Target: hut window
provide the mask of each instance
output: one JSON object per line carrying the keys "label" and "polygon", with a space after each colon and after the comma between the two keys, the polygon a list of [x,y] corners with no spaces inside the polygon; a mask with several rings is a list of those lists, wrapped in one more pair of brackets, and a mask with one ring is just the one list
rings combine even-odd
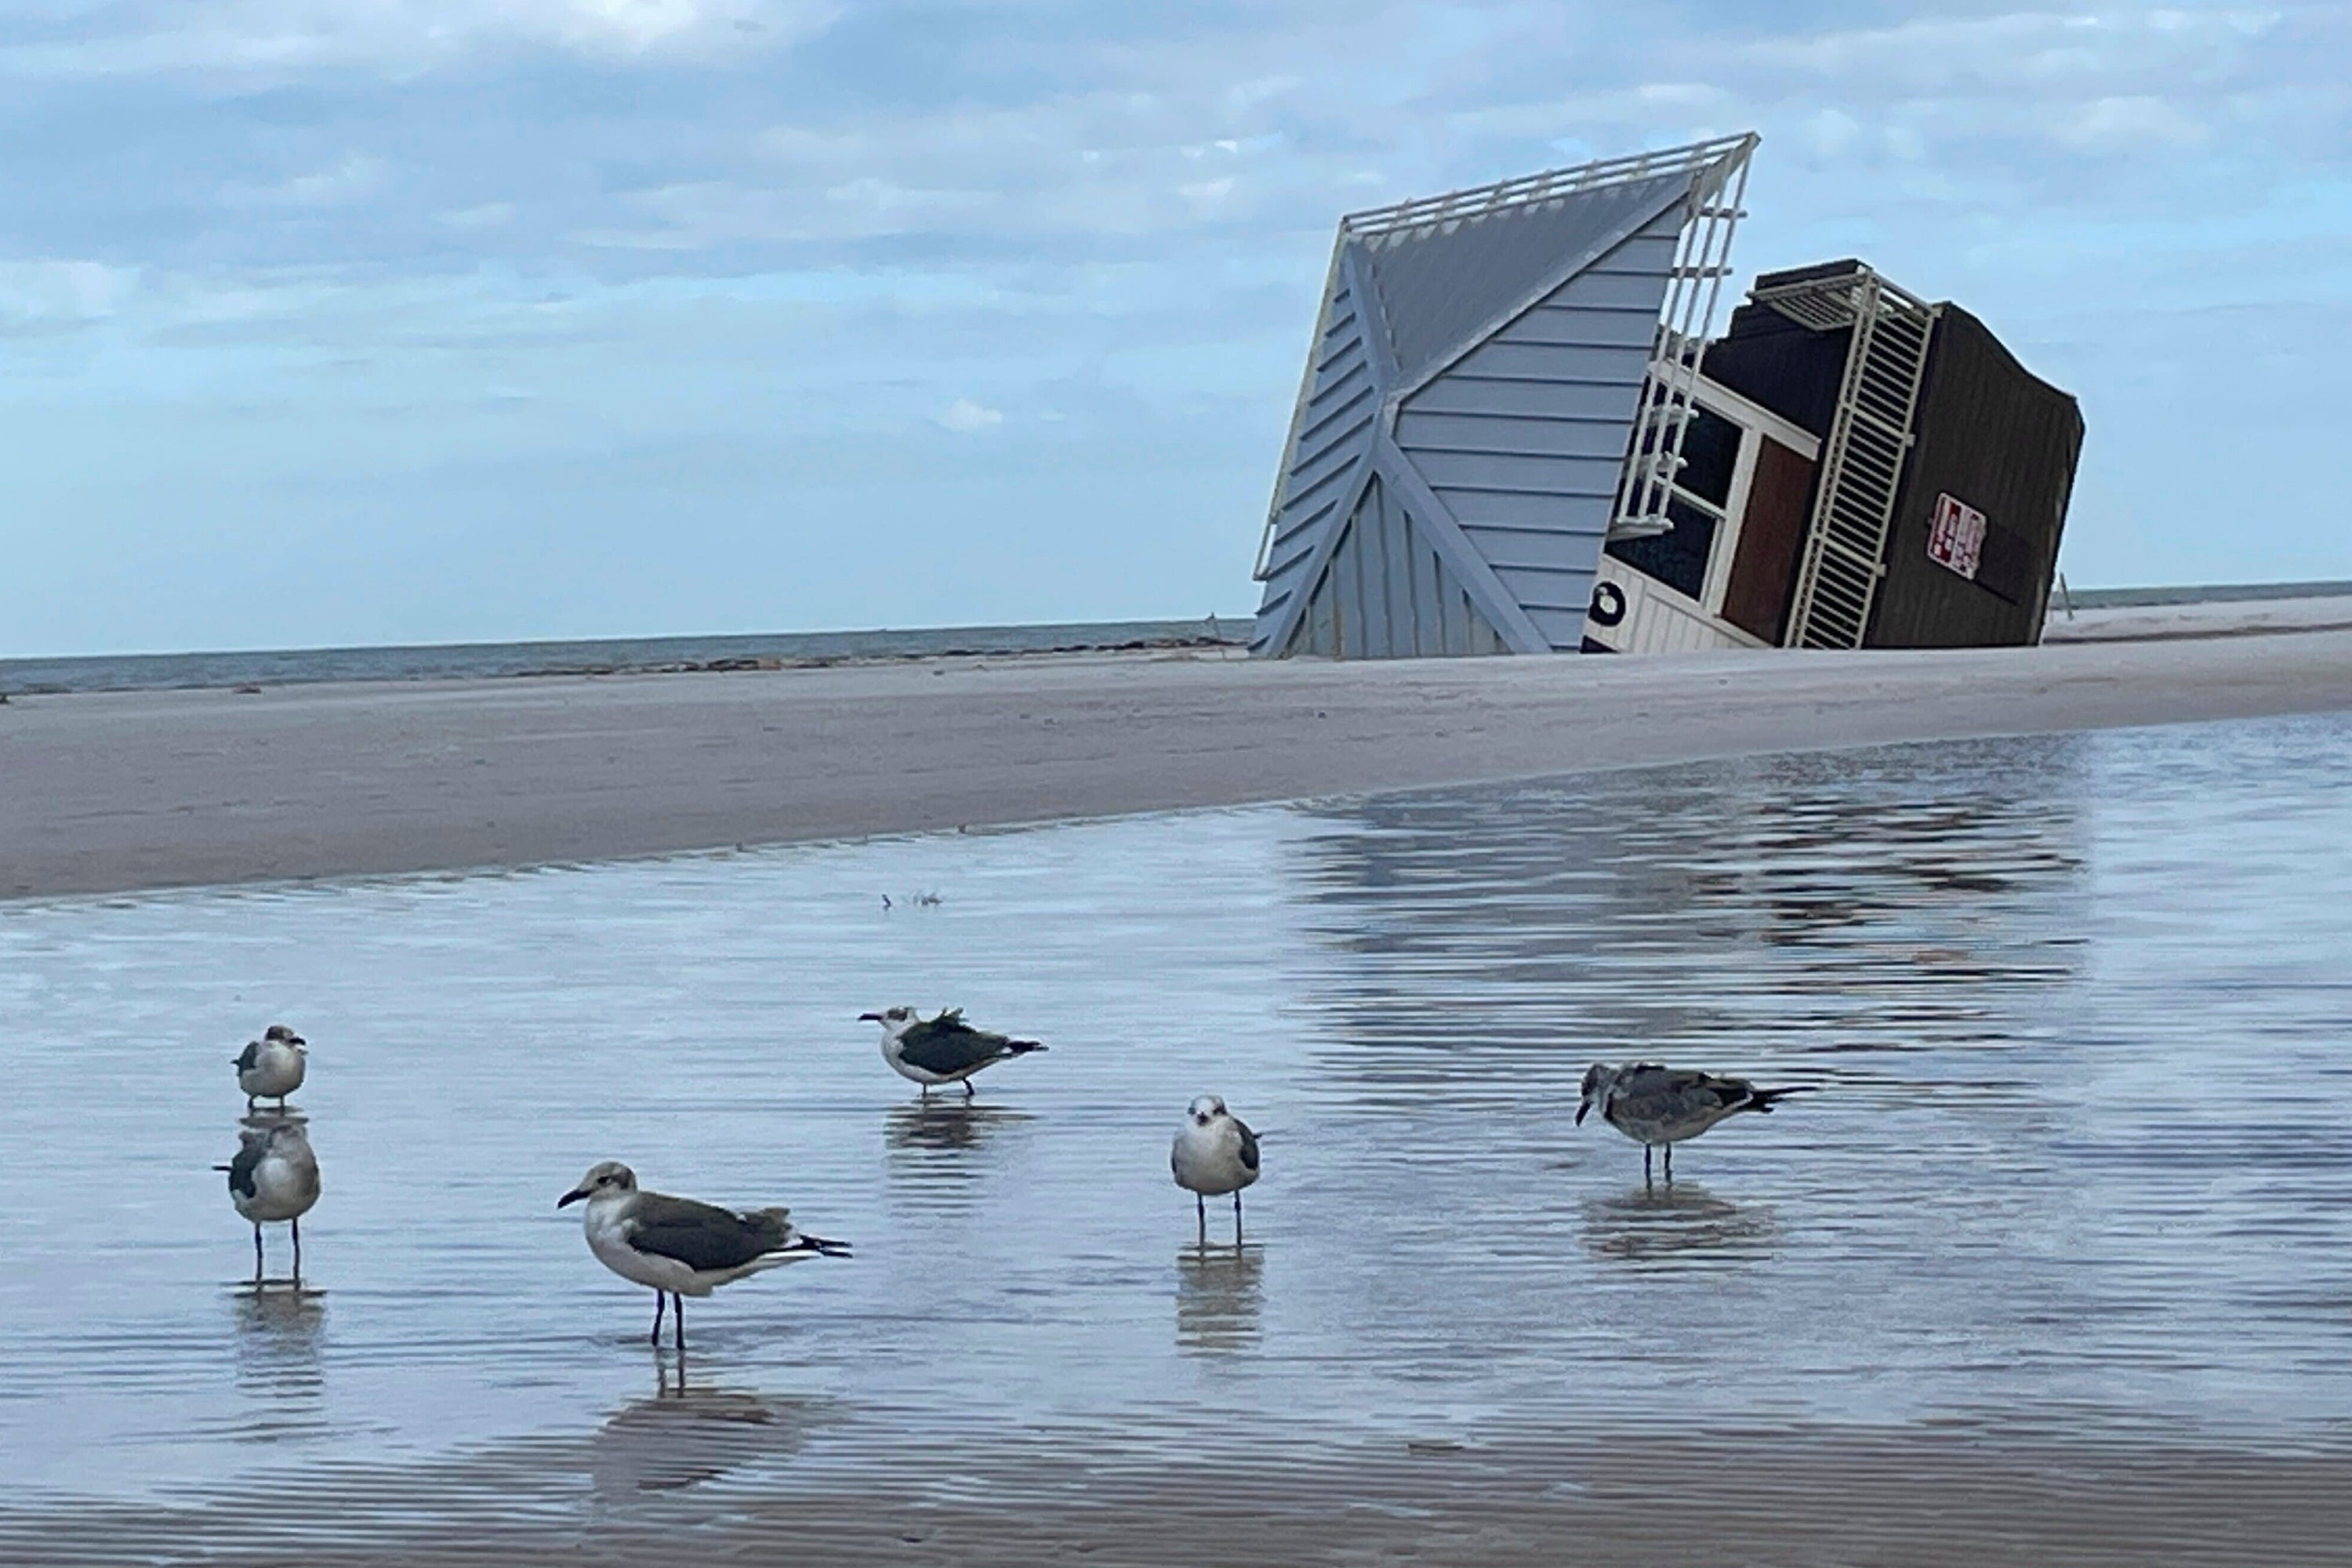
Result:
{"label": "hut window", "polygon": [[1607,546],[1607,552],[1688,597],[1698,600],[1704,588],[1710,551],[1718,528],[1719,513],[1685,497],[1677,489],[1666,510],[1672,526],[1667,532],[1650,537],[1612,540]]}
{"label": "hut window", "polygon": [[1738,425],[1705,408],[1695,407],[1681,449],[1683,463],[1675,481],[1675,489],[1710,505],[1719,515],[1726,505],[1735,472],[1743,432]]}
{"label": "hut window", "polygon": [[1745,433],[1741,426],[1706,409],[1694,405],[1681,450],[1682,461],[1669,494],[1666,514],[1671,525],[1667,531],[1651,537],[1614,539],[1606,545],[1606,552],[1693,600],[1703,600],[1712,547],[1721,530]]}

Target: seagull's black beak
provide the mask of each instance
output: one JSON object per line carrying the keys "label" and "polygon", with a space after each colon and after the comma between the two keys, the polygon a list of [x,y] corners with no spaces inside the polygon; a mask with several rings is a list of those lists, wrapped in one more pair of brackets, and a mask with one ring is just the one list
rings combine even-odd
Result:
{"label": "seagull's black beak", "polygon": [[1591,1108],[1592,1101],[1588,1098],[1580,1101],[1574,1118],[1574,1124],[1580,1126]]}
{"label": "seagull's black beak", "polygon": [[859,1021],[866,1021],[881,1022],[885,1020],[880,1013],[868,1012],[859,1015]]}
{"label": "seagull's black beak", "polygon": [[583,1189],[576,1189],[567,1193],[557,1200],[556,1207],[559,1209],[583,1199],[590,1194]]}

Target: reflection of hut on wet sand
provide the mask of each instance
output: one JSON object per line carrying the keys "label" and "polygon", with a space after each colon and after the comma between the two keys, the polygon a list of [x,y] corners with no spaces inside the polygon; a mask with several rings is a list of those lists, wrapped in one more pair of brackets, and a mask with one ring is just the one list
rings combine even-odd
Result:
{"label": "reflection of hut on wet sand", "polygon": [[1589,163],[1343,217],[1260,550],[1255,654],[1357,658],[1520,653],[2016,645],[2038,642],[2084,426],[2072,397],[2032,375],[1976,318],[1951,303],[1928,303],[1853,258],[1759,275],[1722,339],[1711,336],[1757,137],[1746,135]]}
{"label": "reflection of hut on wet sand", "polygon": [[1298,840],[1296,882],[1312,891],[1304,923],[1321,955],[1298,982],[1311,1003],[1344,1022],[1319,1068],[1348,1093],[1399,1105],[1485,1077],[1507,1098],[1549,1074],[1568,1089],[1587,1062],[1705,1043],[1707,1065],[1747,1071],[1770,1041],[1826,1053],[1906,1047],[2044,1023],[2053,993],[2075,984],[2084,968],[2089,782],[2079,739],[2038,737],[1823,755],[1770,757],[1377,799],[1320,809],[1327,828]]}

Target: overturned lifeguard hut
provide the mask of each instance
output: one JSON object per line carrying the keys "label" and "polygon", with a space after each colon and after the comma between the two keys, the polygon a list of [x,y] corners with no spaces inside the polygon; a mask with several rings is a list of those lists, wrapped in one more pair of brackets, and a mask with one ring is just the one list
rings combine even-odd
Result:
{"label": "overturned lifeguard hut", "polygon": [[1362,658],[1780,646],[1837,648],[2032,643],[2038,638],[2084,430],[2073,398],[2029,374],[1978,320],[1951,304],[1927,304],[1853,259],[1759,276],[1723,338],[1710,339],[1756,136],[1591,163],[1343,218],[1255,569],[1265,588],[1252,637],[1256,654]]}

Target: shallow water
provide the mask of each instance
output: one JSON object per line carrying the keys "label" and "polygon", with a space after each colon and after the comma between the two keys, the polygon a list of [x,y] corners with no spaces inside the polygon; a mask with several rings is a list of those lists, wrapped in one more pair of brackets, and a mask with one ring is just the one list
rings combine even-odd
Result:
{"label": "shallow water", "polygon": [[[561,1487],[499,1489],[485,1510],[569,1520],[624,1497],[754,1497],[779,1477],[877,1465],[950,1500],[973,1483],[957,1446],[980,1438],[1136,1467],[1343,1440],[1444,1447],[1513,1432],[1925,1426],[2105,1436],[2156,1431],[2265,1448],[2336,1448],[2352,1397],[2352,721],[2339,717],[1754,760],[1532,785],[514,874],[0,905],[0,1069],[10,1088],[12,1200],[0,1213],[0,1443],[15,1486],[0,1518],[246,1496],[265,1480],[428,1473],[483,1454],[567,1453]],[[653,1397],[677,1367],[645,1345],[651,1300],[594,1264],[557,1194],[602,1157],[628,1160],[647,1185],[747,1205],[777,1202],[858,1256],[782,1270],[688,1304],[690,1401]],[[211,1167],[236,1148],[235,1049],[276,1018],[312,1042],[306,1115],[327,1188],[304,1233],[307,1296],[249,1290],[250,1239]],[[1640,1056],[1822,1089],[1683,1147],[1673,1187],[1644,1188],[1638,1148],[1572,1111],[1586,1064]],[[894,1002],[951,1004],[1053,1047],[982,1077],[977,1103],[918,1105],[856,1015]],[[1265,1178],[1246,1196],[1244,1251],[1213,1207],[1205,1255],[1165,1156],[1185,1100],[1218,1091],[1265,1133]]]}

